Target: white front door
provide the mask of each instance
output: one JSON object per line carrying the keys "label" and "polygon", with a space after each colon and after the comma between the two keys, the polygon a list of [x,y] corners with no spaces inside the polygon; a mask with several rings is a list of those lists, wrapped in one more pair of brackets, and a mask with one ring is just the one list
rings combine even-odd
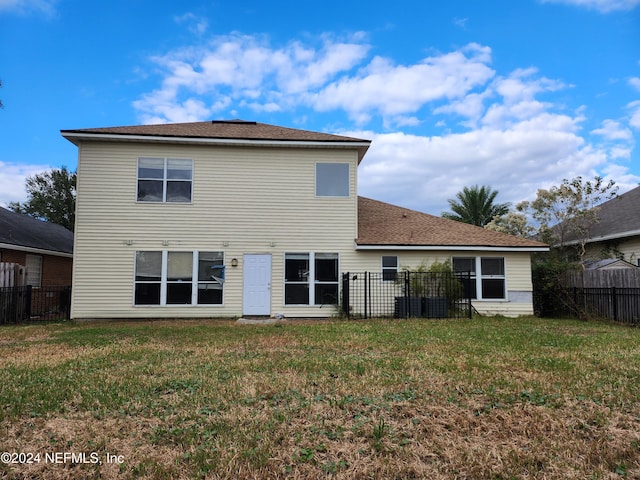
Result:
{"label": "white front door", "polygon": [[243,315],[270,315],[271,303],[271,255],[267,254],[245,254],[243,262],[244,288],[243,286]]}

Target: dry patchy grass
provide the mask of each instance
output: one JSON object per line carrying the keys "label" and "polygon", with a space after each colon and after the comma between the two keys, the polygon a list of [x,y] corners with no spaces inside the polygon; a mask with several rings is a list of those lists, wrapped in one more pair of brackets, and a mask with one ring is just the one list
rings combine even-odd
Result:
{"label": "dry patchy grass", "polygon": [[[40,454],[40,461],[29,464],[0,464],[0,478],[179,478],[430,478],[491,479],[640,478],[640,330],[604,324],[532,319],[479,319],[458,321],[291,322],[273,326],[241,326],[221,321],[131,322],[47,325],[0,328],[0,357],[4,360],[0,389],[0,451]],[[78,457],[53,463],[44,456],[56,452],[85,453],[89,464],[78,463]],[[106,460],[120,454],[122,463]]]}

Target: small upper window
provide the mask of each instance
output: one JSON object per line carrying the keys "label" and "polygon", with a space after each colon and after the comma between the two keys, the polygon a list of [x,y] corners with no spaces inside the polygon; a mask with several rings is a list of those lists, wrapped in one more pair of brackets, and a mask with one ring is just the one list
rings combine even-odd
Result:
{"label": "small upper window", "polygon": [[316,196],[327,197],[348,197],[350,188],[349,168],[349,164],[345,163],[316,163]]}
{"label": "small upper window", "polygon": [[192,180],[193,162],[189,159],[151,158],[138,158],[138,176],[137,201],[145,202],[190,203],[192,196]]}
{"label": "small upper window", "polygon": [[384,281],[394,281],[396,278],[398,270],[398,256],[382,256],[382,273]]}

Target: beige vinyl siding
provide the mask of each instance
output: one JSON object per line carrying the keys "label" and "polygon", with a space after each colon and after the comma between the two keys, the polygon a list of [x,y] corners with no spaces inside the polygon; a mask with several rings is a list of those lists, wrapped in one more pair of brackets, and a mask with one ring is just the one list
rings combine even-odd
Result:
{"label": "beige vinyl siding", "polygon": [[640,260],[640,237],[635,236],[619,243],[617,250],[622,254],[624,259],[629,262],[635,265],[639,265],[638,261]]}
{"label": "beige vinyl siding", "polygon": [[449,260],[453,257],[501,257],[505,259],[505,277],[507,296],[507,300],[473,300],[473,305],[481,314],[492,315],[503,315],[513,317],[533,314],[532,295],[531,263],[530,252],[502,252],[456,251],[424,251],[390,250],[368,251],[358,251],[354,263],[349,265],[348,269],[342,271],[361,272],[367,271],[376,272],[381,272],[381,256],[386,255],[397,255],[400,271],[405,267],[412,269],[417,267],[424,263],[428,268],[432,263]]}
{"label": "beige vinyl siding", "polygon": [[640,259],[640,236],[633,236],[631,237],[623,238],[606,242],[595,242],[587,245],[585,258],[590,259],[612,258],[622,256],[623,259],[637,266]]}
{"label": "beige vinyl siding", "polygon": [[[242,254],[272,254],[272,313],[281,312],[288,316],[326,315],[328,307],[287,307],[283,306],[284,252],[337,252],[341,258],[353,255],[353,240],[356,236],[356,177],[357,155],[356,150],[330,149],[225,147],[97,142],[83,142],[79,148],[77,222],[75,240],[74,283],[72,309],[72,318],[152,317],[201,317],[238,316],[242,314]],[[135,251],[163,251],[224,251],[227,272],[222,306],[133,306]],[[193,191],[191,204],[137,202],[137,157],[193,158]],[[350,164],[350,197],[320,198],[315,196],[315,162],[342,162]],[[232,258],[238,259],[239,265],[231,268]]]}

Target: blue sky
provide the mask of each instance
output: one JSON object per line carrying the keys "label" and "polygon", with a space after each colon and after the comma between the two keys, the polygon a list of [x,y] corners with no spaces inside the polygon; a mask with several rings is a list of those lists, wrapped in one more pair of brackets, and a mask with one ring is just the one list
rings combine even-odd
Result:
{"label": "blue sky", "polygon": [[640,183],[640,154],[636,145],[640,135],[640,0],[470,0],[381,2],[375,1],[203,1],[164,2],[144,0],[98,2],[78,0],[0,0],[0,98],[5,106],[0,112],[0,205],[25,199],[24,177],[56,166],[76,167],[77,149],[58,133],[64,129],[237,118],[371,139],[373,143],[359,170],[359,194],[439,215],[462,186],[489,185],[500,192],[498,201],[514,203],[535,197],[536,190],[560,183],[565,178],[600,175],[616,181],[622,193]]}

